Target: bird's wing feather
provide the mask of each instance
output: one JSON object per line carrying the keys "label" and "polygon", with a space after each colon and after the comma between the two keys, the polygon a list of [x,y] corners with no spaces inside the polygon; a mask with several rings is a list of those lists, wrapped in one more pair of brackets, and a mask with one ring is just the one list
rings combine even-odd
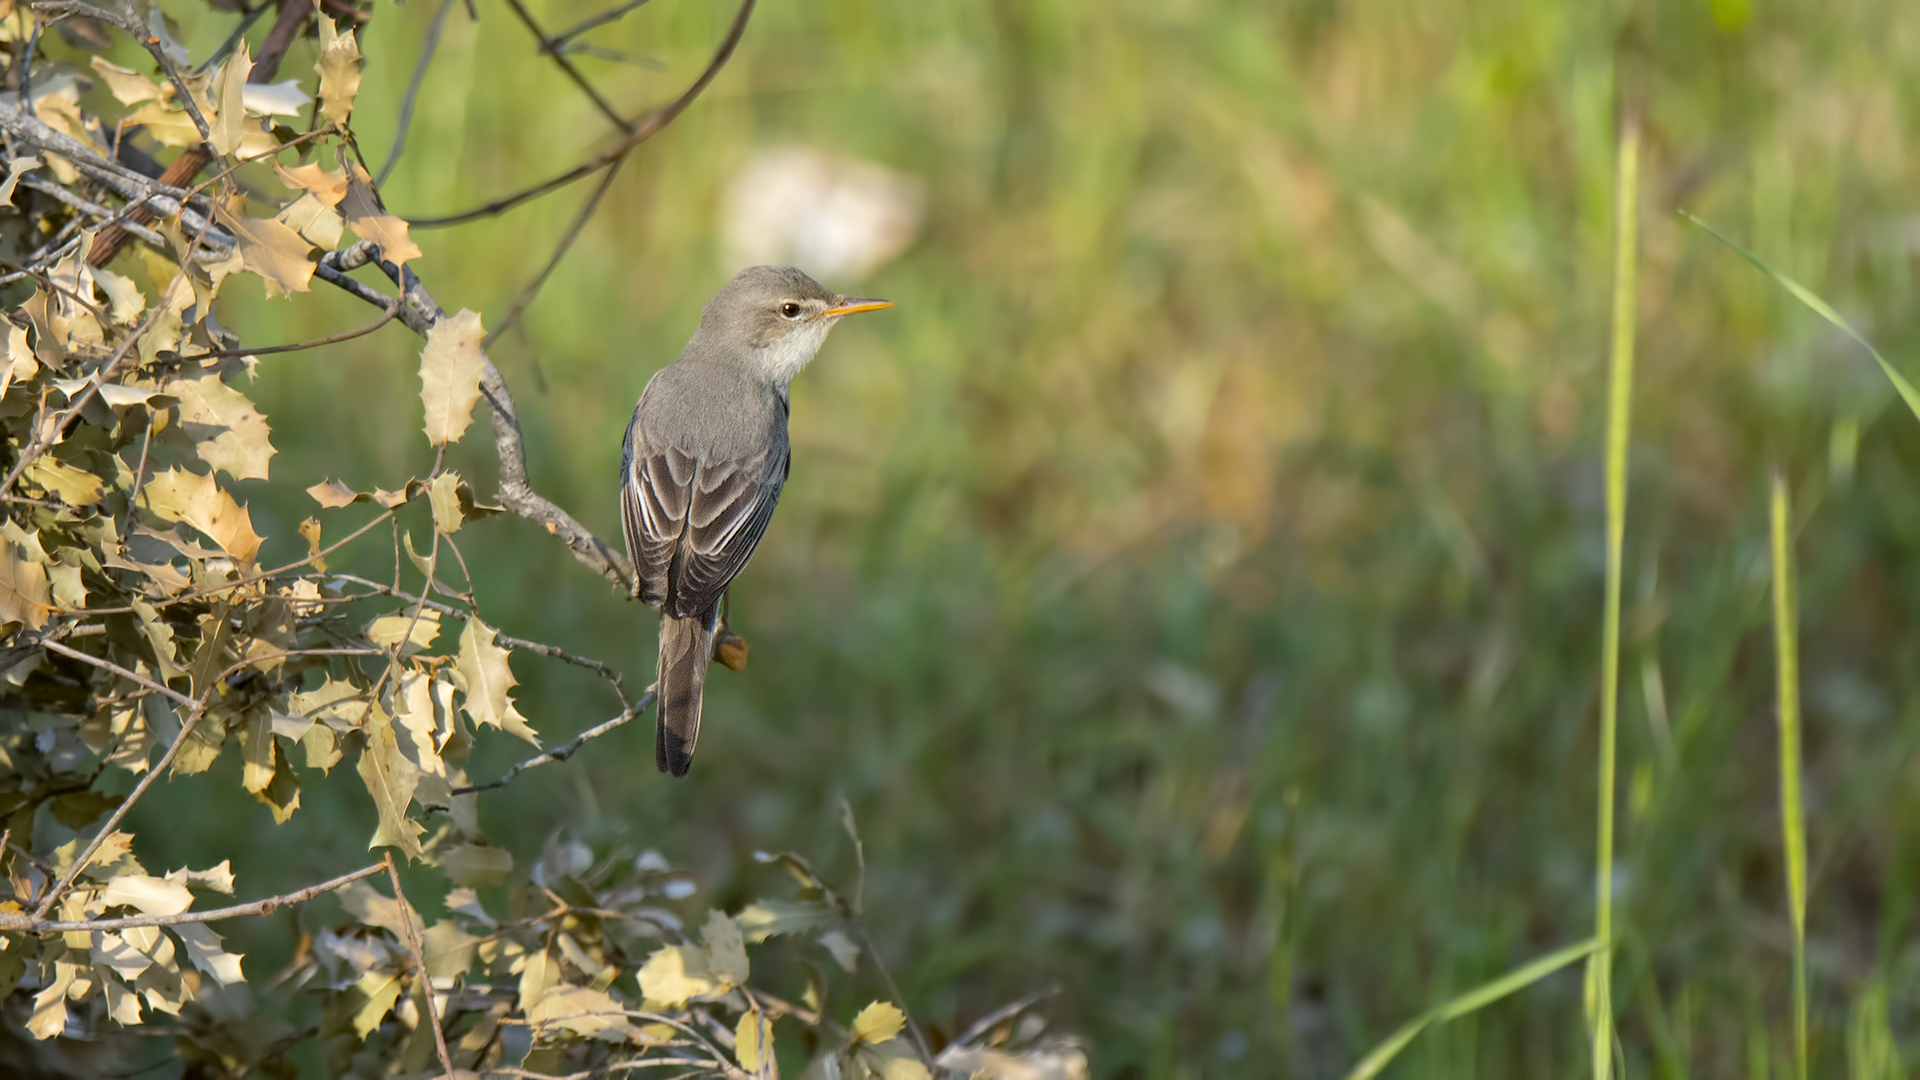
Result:
{"label": "bird's wing feather", "polygon": [[695,458],[669,447],[662,449],[648,445],[642,432],[638,434],[621,491],[622,526],[643,601],[657,606],[666,599],[674,555],[686,530],[691,487],[699,468]]}
{"label": "bird's wing feather", "polygon": [[752,557],[777,504],[786,475],[787,451],[784,446],[730,461],[701,461],[697,481],[690,490],[684,560],[675,584],[676,606],[689,615],[704,611],[715,602]]}

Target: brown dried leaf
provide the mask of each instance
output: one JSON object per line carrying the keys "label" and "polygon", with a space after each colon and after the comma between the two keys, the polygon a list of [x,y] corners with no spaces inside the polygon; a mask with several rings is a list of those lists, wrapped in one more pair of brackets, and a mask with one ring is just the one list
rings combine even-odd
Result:
{"label": "brown dried leaf", "polygon": [[9,323],[7,327],[6,351],[4,371],[0,371],[0,397],[3,397],[12,384],[32,379],[39,372],[39,363],[29,343],[25,329]]}
{"label": "brown dried leaf", "polygon": [[458,492],[460,477],[456,472],[447,471],[435,478],[428,486],[430,501],[436,527],[443,532],[451,534],[457,531],[463,522],[462,510]]}
{"label": "brown dried leaf", "polygon": [[344,231],[344,222],[339,214],[325,205],[319,198],[310,192],[303,195],[278,213],[274,219],[294,229],[317,247],[330,250],[337,247]]}
{"label": "brown dried leaf", "polygon": [[142,491],[147,507],[164,520],[185,522],[207,536],[234,558],[251,563],[259,548],[262,539],[253,529],[247,510],[217,485],[212,477],[176,468],[153,476]]}
{"label": "brown dried leaf", "polygon": [[194,441],[195,454],[210,467],[225,471],[236,479],[267,479],[270,460],[277,450],[270,444],[270,425],[248,397],[224,381],[216,369],[203,369],[168,383],[164,392],[178,398],[178,417],[184,433]]}
{"label": "brown dried leaf", "polygon": [[361,82],[361,55],[353,32],[341,33],[332,19],[320,15],[317,19],[322,47],[314,69],[320,74],[319,92],[322,115],[333,124],[345,124],[351,113]]}
{"label": "brown dried leaf", "polygon": [[366,172],[355,165],[351,167],[351,178],[348,189],[339,207],[356,236],[379,246],[381,257],[397,266],[422,256],[421,250],[410,237],[407,222],[386,213],[375,194]]}
{"label": "brown dried leaf", "polygon": [[216,113],[208,118],[210,129],[209,145],[221,156],[228,156],[238,150],[243,139],[246,115],[242,92],[254,65],[246,42],[242,37],[235,51],[215,75],[211,87],[216,104]]}
{"label": "brown dried leaf", "polygon": [[316,263],[309,257],[313,244],[291,227],[279,220],[254,218],[236,214],[217,208],[217,219],[237,238],[239,254],[245,269],[260,275],[266,283],[268,297],[275,297],[308,290]]}
{"label": "brown dried leaf", "polygon": [[128,125],[139,125],[148,136],[166,146],[192,146],[202,141],[198,127],[184,110],[176,105],[169,105],[156,100],[148,102],[128,115],[124,122]]}
{"label": "brown dried leaf", "polygon": [[115,324],[132,325],[146,309],[146,298],[137,285],[129,278],[103,268],[93,268],[92,275],[96,286],[107,295],[110,305],[110,318]]}
{"label": "brown dried leaf", "polygon": [[476,724],[498,728],[539,746],[538,736],[513,704],[508,692],[518,683],[509,668],[509,651],[495,644],[496,632],[477,619],[469,619],[461,635],[459,657],[453,674],[456,683],[465,695],[464,708]]}
{"label": "brown dried leaf", "polygon": [[87,506],[98,502],[104,496],[104,483],[99,477],[43,454],[26,467],[21,474],[71,506]]}
{"label": "brown dried leaf", "polygon": [[144,101],[156,99],[161,95],[161,89],[153,80],[131,69],[112,64],[99,55],[90,58],[90,66],[106,83],[110,93],[123,104],[131,105]]}
{"label": "brown dried leaf", "polygon": [[330,509],[343,507],[366,498],[337,480],[326,480],[306,488],[307,493],[324,508]]}
{"label": "brown dried leaf", "polygon": [[368,724],[368,742],[361,754],[358,770],[376,806],[380,821],[368,848],[394,846],[410,859],[420,859],[423,854],[419,839],[425,830],[421,824],[407,816],[407,810],[420,779],[419,769],[401,751],[389,718],[377,714]]}
{"label": "brown dried leaf", "polygon": [[481,349],[484,332],[478,313],[463,308],[458,314],[440,319],[430,328],[421,359],[422,400],[425,407],[425,431],[431,444],[437,446],[458,441],[470,424],[473,408],[480,396],[480,381],[486,361]]}
{"label": "brown dried leaf", "polygon": [[0,622],[21,624],[36,630],[43,628],[49,619],[49,586],[44,564],[21,559],[12,544],[0,544]]}
{"label": "brown dried leaf", "polygon": [[312,196],[327,209],[336,209],[348,192],[349,180],[345,171],[337,173],[328,172],[317,164],[310,163],[293,167],[275,165],[275,173],[284,185],[293,190],[300,190]]}
{"label": "brown dried leaf", "polygon": [[42,160],[34,156],[22,156],[11,159],[8,163],[8,171],[4,181],[0,181],[0,205],[12,206],[12,198],[20,178],[26,173],[42,165]]}

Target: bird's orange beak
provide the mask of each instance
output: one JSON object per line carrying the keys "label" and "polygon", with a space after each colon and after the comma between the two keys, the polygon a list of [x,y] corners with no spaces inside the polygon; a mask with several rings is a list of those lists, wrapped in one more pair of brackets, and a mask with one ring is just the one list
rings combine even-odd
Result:
{"label": "bird's orange beak", "polygon": [[890,300],[874,298],[841,298],[837,304],[821,312],[818,317],[838,317],[858,313],[888,309],[894,306]]}

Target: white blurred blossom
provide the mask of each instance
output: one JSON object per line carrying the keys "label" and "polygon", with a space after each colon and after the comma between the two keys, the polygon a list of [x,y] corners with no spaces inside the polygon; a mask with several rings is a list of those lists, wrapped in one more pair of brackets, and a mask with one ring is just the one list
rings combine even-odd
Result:
{"label": "white blurred blossom", "polygon": [[759,151],[748,160],[731,181],[723,199],[722,222],[729,265],[792,264],[822,279],[841,281],[860,279],[905,251],[920,225],[924,202],[924,185],[913,176],[870,162],[798,146],[782,146]]}

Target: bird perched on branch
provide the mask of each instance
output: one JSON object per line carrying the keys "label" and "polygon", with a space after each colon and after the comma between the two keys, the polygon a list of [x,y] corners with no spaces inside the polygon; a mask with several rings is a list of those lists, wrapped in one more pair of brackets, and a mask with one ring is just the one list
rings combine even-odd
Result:
{"label": "bird perched on branch", "polygon": [[683,777],[689,769],[699,730],[703,692],[724,593],[752,556],[769,522],[789,472],[788,391],[790,381],[814,356],[833,327],[847,315],[892,307],[890,301],[836,295],[796,268],[759,266],[742,271],[705,306],[699,326],[675,362],[657,372],[643,390],[625,434],[621,471],[622,527],[634,574],[633,595],[661,611],[657,684],[656,760],[659,770]]}

